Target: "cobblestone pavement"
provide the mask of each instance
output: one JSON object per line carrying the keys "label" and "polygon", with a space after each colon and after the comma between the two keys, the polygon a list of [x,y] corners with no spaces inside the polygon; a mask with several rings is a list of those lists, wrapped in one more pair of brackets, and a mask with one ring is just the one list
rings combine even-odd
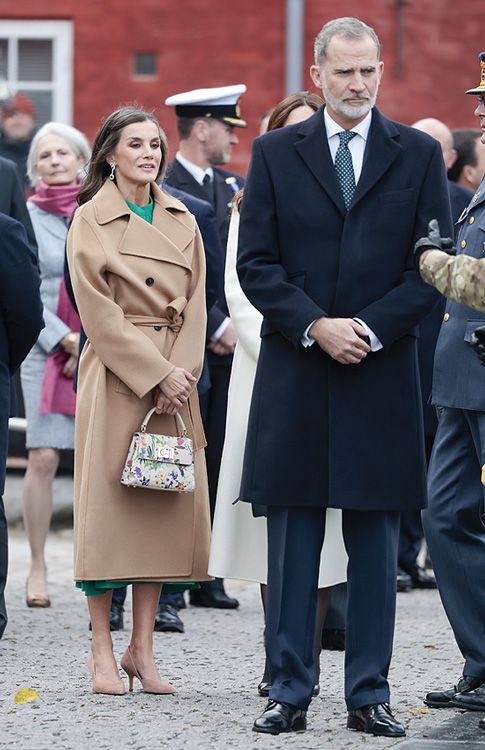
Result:
{"label": "cobblestone pavement", "polygon": [[[273,737],[251,733],[252,722],[265,705],[255,692],[263,664],[262,623],[258,589],[254,584],[230,582],[227,589],[241,600],[240,610],[229,612],[189,608],[182,612],[186,634],[155,634],[155,648],[161,674],[169,679],[179,690],[175,696],[146,695],[139,690],[121,697],[92,695],[85,663],[89,647],[88,619],[83,595],[73,588],[71,566],[72,533],[67,529],[51,533],[48,545],[49,583],[53,606],[48,610],[27,609],[23,600],[28,554],[22,531],[13,530],[10,541],[10,572],[7,592],[10,622],[0,646],[0,748],[47,750],[102,749],[137,750],[168,747],[174,750],[270,749],[325,750],[385,748],[400,745],[411,750],[445,750],[484,747],[485,733],[477,729],[479,714],[462,713],[456,709],[427,712],[421,700],[425,690],[455,683],[462,665],[436,592],[417,591],[399,595],[395,650],[390,677],[395,712],[408,728],[406,743],[353,733],[345,729],[346,714],[342,694],[342,653],[323,652],[321,694],[311,705],[307,733]],[[22,687],[37,689],[40,698],[24,705],[15,704],[14,696]],[[115,653],[120,656],[129,638],[126,631],[114,634]],[[125,624],[129,626],[131,615],[128,603]]]}

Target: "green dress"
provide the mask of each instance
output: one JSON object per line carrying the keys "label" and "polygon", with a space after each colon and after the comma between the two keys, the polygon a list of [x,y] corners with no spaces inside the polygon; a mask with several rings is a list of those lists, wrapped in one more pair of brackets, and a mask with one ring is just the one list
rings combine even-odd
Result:
{"label": "green dress", "polygon": [[[86,596],[90,596],[103,594],[108,590],[124,587],[129,584],[142,582],[130,581],[84,581],[76,582],[75,586],[83,591]],[[148,204],[144,206],[138,206],[126,200],[126,202],[131,211],[152,224],[153,216],[154,205],[153,198],[150,194],[150,199]],[[176,583],[167,583],[163,582],[163,589],[164,593],[174,593],[186,590],[199,588],[199,584],[190,582]]]}

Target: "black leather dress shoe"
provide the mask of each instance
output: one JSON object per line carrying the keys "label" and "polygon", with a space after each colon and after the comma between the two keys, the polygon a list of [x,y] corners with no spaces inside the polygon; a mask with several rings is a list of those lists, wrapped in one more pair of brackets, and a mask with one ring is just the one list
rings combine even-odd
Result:
{"label": "black leather dress shoe", "polygon": [[110,631],[116,631],[123,630],[124,624],[124,619],[123,617],[124,609],[123,605],[113,600],[110,607]]}
{"label": "black leather dress shoe", "polygon": [[175,632],[184,633],[184,625],[178,614],[176,608],[170,604],[163,603],[159,603],[154,624],[154,632]]}
{"label": "black leather dress shoe", "polygon": [[[271,688],[271,682],[261,681],[258,685],[257,690],[260,697],[269,697],[269,692]],[[313,697],[317,697],[320,692],[320,684],[315,684],[312,695]]]}
{"label": "black leather dress shoe", "polygon": [[330,650],[345,651],[345,629],[330,629],[324,628],[322,631],[322,649]]}
{"label": "black leather dress shoe", "polygon": [[[121,603],[112,600],[110,607],[109,624],[110,622],[110,631],[116,631],[123,630],[124,626],[124,616],[123,618],[124,608]],[[92,625],[89,621],[89,630],[92,631]]]}
{"label": "black leather dress shoe", "polygon": [[405,735],[405,730],[402,724],[397,721],[387,703],[368,705],[355,710],[349,711],[347,723],[348,728],[378,736],[395,737],[400,737]]}
{"label": "black leather dress shoe", "polygon": [[483,682],[482,678],[475,678],[464,676],[462,676],[456,685],[449,689],[438,691],[434,691],[427,693],[424,699],[424,703],[428,706],[434,708],[439,708],[450,707],[456,694],[460,693],[462,695],[472,691],[482,686]]}
{"label": "black leather dress shoe", "polygon": [[412,582],[411,577],[400,568],[398,566],[396,580],[397,592],[402,592],[409,591],[412,586]]}
{"label": "black leather dress shoe", "polygon": [[253,731],[258,732],[276,735],[282,733],[296,731],[302,731],[306,729],[306,711],[300,709],[289,704],[276,702],[270,700],[261,716],[254,722]]}
{"label": "black leather dress shoe", "polygon": [[269,691],[271,687],[271,683],[263,680],[258,684],[257,690],[260,697],[269,697]]}
{"label": "black leather dress shoe", "polygon": [[401,565],[401,569],[410,577],[412,588],[419,589],[436,589],[437,585],[436,580],[434,575],[429,573],[422,567],[415,563],[412,565]]}
{"label": "black leather dress shoe", "polygon": [[479,728],[485,730],[485,718],[481,718],[478,725]]}
{"label": "black leather dress shoe", "polygon": [[451,705],[464,709],[474,711],[485,711],[485,684],[483,684],[475,689],[467,692],[459,692],[455,694],[451,702]]}
{"label": "black leather dress shoe", "polygon": [[224,591],[214,591],[199,589],[190,592],[190,603],[192,606],[224,609],[235,609],[239,607],[239,601],[233,597],[229,597]]}

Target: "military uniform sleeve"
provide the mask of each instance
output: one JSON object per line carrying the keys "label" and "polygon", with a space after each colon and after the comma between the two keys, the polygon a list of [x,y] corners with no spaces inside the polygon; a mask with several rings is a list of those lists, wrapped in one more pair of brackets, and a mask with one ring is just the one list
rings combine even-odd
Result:
{"label": "military uniform sleeve", "polygon": [[465,255],[451,256],[439,250],[431,250],[422,259],[420,265],[420,271],[422,279],[435,288],[448,298],[456,302],[467,305],[477,310],[485,311],[485,259],[478,259]]}
{"label": "military uniform sleeve", "polygon": [[98,235],[83,216],[76,213],[68,235],[68,260],[73,288],[82,324],[87,336],[97,355],[106,367],[116,375],[141,399],[175,369],[174,365],[164,357],[153,342],[135,326],[125,318],[123,309],[116,303],[107,280],[107,263],[105,251]]}

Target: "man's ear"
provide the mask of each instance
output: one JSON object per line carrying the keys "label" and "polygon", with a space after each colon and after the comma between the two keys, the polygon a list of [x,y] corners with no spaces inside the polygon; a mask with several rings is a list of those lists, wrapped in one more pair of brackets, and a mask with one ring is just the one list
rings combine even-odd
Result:
{"label": "man's ear", "polygon": [[193,132],[199,142],[206,142],[208,135],[208,124],[205,120],[201,119],[196,121],[193,128]]}
{"label": "man's ear", "polygon": [[322,89],[322,82],[321,71],[317,66],[313,64],[310,68],[310,75],[315,86],[321,91]]}

